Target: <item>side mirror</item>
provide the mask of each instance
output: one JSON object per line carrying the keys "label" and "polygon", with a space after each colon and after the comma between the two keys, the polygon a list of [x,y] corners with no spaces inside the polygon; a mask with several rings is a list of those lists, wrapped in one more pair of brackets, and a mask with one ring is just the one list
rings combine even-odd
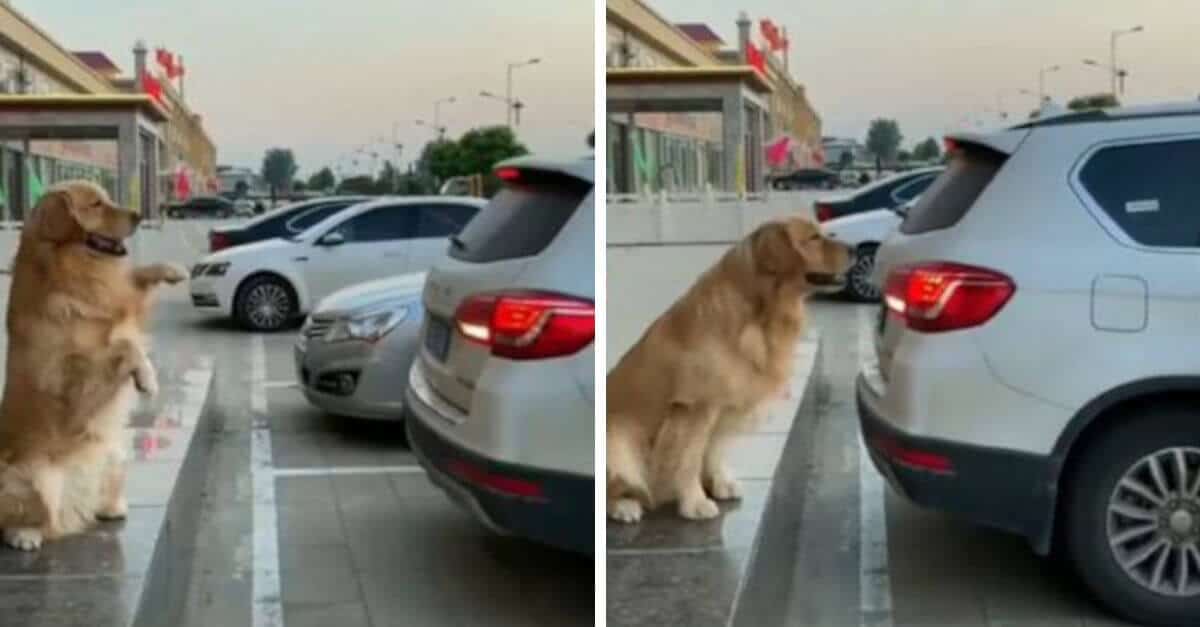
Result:
{"label": "side mirror", "polygon": [[339,231],[333,231],[326,234],[318,240],[317,244],[321,246],[332,247],[344,244],[346,240],[344,235]]}

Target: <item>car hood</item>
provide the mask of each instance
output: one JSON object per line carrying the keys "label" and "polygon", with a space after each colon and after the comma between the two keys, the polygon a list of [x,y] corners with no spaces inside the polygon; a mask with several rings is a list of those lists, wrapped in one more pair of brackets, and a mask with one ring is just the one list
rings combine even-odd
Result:
{"label": "car hood", "polygon": [[384,301],[410,298],[419,302],[424,286],[427,272],[419,272],[381,279],[353,285],[333,293],[318,303],[313,312],[315,314],[330,314],[346,312],[375,304]]}
{"label": "car hood", "polygon": [[278,238],[275,238],[229,248],[209,255],[201,261],[205,263],[252,259],[256,259],[265,256],[273,256],[285,251],[293,250],[302,244]]}

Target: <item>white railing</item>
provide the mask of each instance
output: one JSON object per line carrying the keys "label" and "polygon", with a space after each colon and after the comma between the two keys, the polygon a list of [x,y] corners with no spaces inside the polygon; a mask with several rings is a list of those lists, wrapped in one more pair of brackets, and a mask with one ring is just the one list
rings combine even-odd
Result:
{"label": "white railing", "polygon": [[776,218],[799,215],[813,218],[813,202],[837,193],[824,191],[773,191],[743,195],[710,191],[695,193],[660,193],[653,195],[610,194],[607,200],[607,244],[618,246],[732,242],[742,238],[763,223]]}

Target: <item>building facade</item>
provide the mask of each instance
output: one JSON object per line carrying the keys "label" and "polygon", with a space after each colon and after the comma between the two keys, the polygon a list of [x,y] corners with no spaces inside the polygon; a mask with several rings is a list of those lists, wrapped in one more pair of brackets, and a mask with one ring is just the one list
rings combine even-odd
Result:
{"label": "building facade", "polygon": [[[651,110],[616,113],[608,115],[608,189],[614,193],[640,193],[660,191],[698,191],[706,188],[729,189],[739,186],[721,166],[736,156],[725,154],[731,144],[753,146],[743,149],[756,153],[739,156],[739,176],[748,190],[757,189],[771,164],[762,154],[768,144],[785,142],[788,157],[776,167],[792,168],[821,162],[820,119],[809,102],[804,87],[792,78],[780,58],[768,52],[765,57],[760,79],[768,85],[759,91],[765,100],[765,120],[756,127],[753,110],[748,114],[751,120],[739,135],[752,128],[762,139],[747,136],[734,143],[723,135],[727,117],[721,110]],[[606,61],[611,85],[615,75],[623,79],[636,69],[678,82],[675,78],[697,77],[690,86],[694,91],[699,82],[722,68],[743,68],[747,65],[745,41],[731,49],[705,24],[690,23],[676,24],[663,17],[642,0],[607,0],[606,39]],[[739,38],[752,39],[746,23],[739,23]],[[643,86],[649,99],[660,86],[649,83]]]}
{"label": "building facade", "polygon": [[[99,96],[141,92],[141,83],[133,78],[122,78],[120,69],[103,52],[72,52],[53,39],[49,34],[6,2],[0,2],[0,94],[70,95]],[[28,156],[19,142],[0,142],[0,201],[5,219],[17,219],[21,209],[30,202],[24,195],[62,180],[82,178],[97,181],[112,194],[116,193],[117,149],[114,142],[81,140],[61,141],[36,140],[30,142]],[[164,107],[169,113],[169,120],[164,125],[160,147],[159,199],[175,198],[180,173],[189,178],[191,192],[215,186],[216,148],[204,129],[200,119],[164,80]],[[145,67],[144,60],[135,58],[135,76]],[[21,177],[22,172],[28,176],[26,184],[31,190],[22,190]]]}

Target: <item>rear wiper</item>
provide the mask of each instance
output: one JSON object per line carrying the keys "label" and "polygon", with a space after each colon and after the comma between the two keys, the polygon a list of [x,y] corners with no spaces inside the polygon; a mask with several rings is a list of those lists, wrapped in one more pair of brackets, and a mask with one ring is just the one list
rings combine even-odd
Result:
{"label": "rear wiper", "polygon": [[465,243],[456,235],[452,235],[449,239],[451,245],[455,248],[461,250],[465,250],[467,247]]}

